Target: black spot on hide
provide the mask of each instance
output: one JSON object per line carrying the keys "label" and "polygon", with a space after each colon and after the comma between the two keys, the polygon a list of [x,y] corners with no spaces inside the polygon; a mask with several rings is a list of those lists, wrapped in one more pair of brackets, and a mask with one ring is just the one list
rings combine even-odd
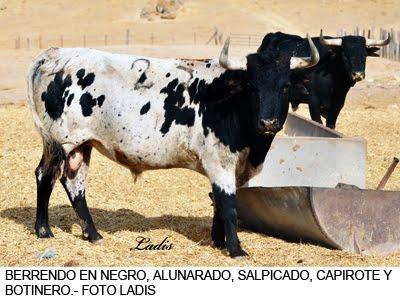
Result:
{"label": "black spot on hide", "polygon": [[187,106],[183,106],[185,101],[183,94],[185,88],[184,84],[180,83],[177,78],[170,82],[167,86],[161,89],[160,93],[168,94],[164,101],[164,105],[165,115],[164,113],[165,120],[161,127],[160,131],[164,135],[168,133],[173,122],[178,125],[185,125],[189,127],[193,126],[195,118],[195,113],[194,109]]}
{"label": "black spot on hide", "polygon": [[88,73],[85,77],[85,69],[79,69],[76,75],[78,78],[78,80],[77,84],[83,89],[84,89],[89,86],[92,85],[95,79],[95,74],[93,73]]}
{"label": "black spot on hide", "polygon": [[65,102],[69,93],[65,94],[66,89],[72,85],[71,75],[67,75],[64,79],[63,77],[64,71],[60,71],[55,74],[54,80],[50,82],[48,86],[46,91],[42,93],[41,98],[45,103],[45,107],[46,111],[50,117],[54,120],[58,119],[63,114]]}
{"label": "black spot on hide", "polygon": [[86,93],[83,93],[79,101],[82,109],[82,115],[86,117],[90,116],[93,112],[93,107],[97,105],[100,107],[102,106],[105,99],[105,98],[104,94],[96,98],[92,98],[94,97],[88,92],[84,92]]}
{"label": "black spot on hide", "polygon": [[150,102],[148,102],[141,108],[140,113],[140,115],[142,115],[146,114],[149,110],[151,105]]}

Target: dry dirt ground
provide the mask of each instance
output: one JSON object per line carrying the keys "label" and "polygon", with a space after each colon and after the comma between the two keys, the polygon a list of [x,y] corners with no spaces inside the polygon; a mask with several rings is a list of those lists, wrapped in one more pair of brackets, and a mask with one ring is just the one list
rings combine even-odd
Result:
{"label": "dry dirt ground", "polygon": [[[33,233],[36,193],[34,170],[41,156],[41,141],[32,123],[29,111],[25,104],[25,75],[31,61],[39,50],[9,50],[4,46],[18,35],[75,35],[120,32],[131,26],[138,31],[158,31],[169,35],[176,32],[189,33],[196,27],[217,25],[225,31],[263,34],[272,30],[283,30],[295,33],[310,32],[317,35],[320,26],[333,33],[342,27],[353,28],[358,25],[400,27],[399,1],[318,1],[314,0],[294,1],[186,1],[184,11],[173,21],[158,20],[150,21],[139,19],[140,10],[147,1],[134,1],[98,0],[94,10],[92,1],[83,0],[71,8],[69,2],[41,0],[28,1],[0,0],[0,25],[0,41],[0,66],[0,163],[0,266],[29,265],[133,265],[196,265],[219,266],[231,265],[306,266],[330,265],[335,266],[400,265],[400,253],[383,257],[373,256],[362,256],[308,244],[294,243],[244,230],[239,231],[239,236],[250,257],[243,260],[232,260],[219,250],[212,247],[210,236],[212,209],[208,196],[210,189],[207,179],[191,171],[180,169],[153,171],[146,172],[134,183],[128,171],[94,152],[88,182],[88,202],[97,227],[104,238],[103,245],[93,245],[83,240],[77,220],[61,185],[57,183],[50,202],[50,224],[56,238],[40,241]],[[392,159],[400,151],[400,64],[383,59],[369,59],[367,65],[367,79],[352,88],[338,122],[337,129],[348,136],[364,136],[368,142],[368,165],[367,184],[369,188],[375,187]],[[193,58],[216,57],[221,48],[209,46],[143,46],[126,48],[108,47],[110,51],[162,57],[189,57]],[[161,242],[167,235],[173,244],[172,251],[131,251],[138,236],[150,237],[153,242]],[[36,255],[51,246],[58,253],[55,259],[39,262]],[[400,173],[398,168],[388,182],[387,189],[400,190]],[[255,49],[232,47],[232,55],[238,57]],[[307,109],[302,106],[299,113],[308,116]]]}

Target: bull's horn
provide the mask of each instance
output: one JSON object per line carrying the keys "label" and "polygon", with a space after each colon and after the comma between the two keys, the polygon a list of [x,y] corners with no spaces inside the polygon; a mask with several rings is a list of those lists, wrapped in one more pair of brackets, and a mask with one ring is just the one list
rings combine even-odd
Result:
{"label": "bull's horn", "polygon": [[372,39],[366,39],[366,46],[371,47],[384,46],[389,44],[390,42],[391,37],[389,33],[387,38],[382,40]]}
{"label": "bull's horn", "polygon": [[309,43],[311,54],[310,52],[310,57],[291,57],[290,62],[290,69],[309,68],[318,64],[320,57],[317,49],[309,35],[307,33],[307,38]]}
{"label": "bull's horn", "polygon": [[324,38],[322,29],[321,28],[319,40],[322,45],[327,46],[341,46],[342,42],[342,39],[340,38],[336,38],[326,39]]}
{"label": "bull's horn", "polygon": [[246,61],[234,60],[230,60],[228,57],[229,47],[230,41],[230,37],[228,37],[225,42],[219,58],[219,64],[224,68],[228,70],[246,70],[247,66]]}

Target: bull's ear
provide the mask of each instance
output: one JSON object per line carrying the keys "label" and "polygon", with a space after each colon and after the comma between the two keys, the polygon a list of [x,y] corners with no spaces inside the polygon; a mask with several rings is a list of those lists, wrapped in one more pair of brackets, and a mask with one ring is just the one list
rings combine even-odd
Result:
{"label": "bull's ear", "polygon": [[367,56],[375,57],[379,57],[379,54],[375,53],[381,49],[378,47],[368,47],[367,50]]}

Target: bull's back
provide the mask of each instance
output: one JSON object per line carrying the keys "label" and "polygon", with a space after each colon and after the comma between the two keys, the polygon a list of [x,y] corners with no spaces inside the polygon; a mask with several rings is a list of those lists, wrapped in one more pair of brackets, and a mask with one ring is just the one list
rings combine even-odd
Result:
{"label": "bull's back", "polygon": [[[36,59],[30,73],[32,85],[30,89],[33,97],[32,112],[38,117],[40,134],[46,133],[55,141],[73,148],[85,142],[92,142],[111,158],[126,156],[126,161],[135,163],[139,162],[150,167],[164,166],[180,162],[182,157],[187,158],[187,149],[190,144],[191,130],[185,125],[175,125],[166,114],[165,101],[169,96],[174,96],[175,82],[184,82],[190,80],[190,75],[187,71],[175,68],[176,60],[169,60],[114,54],[88,49],[49,49]],[[145,154],[147,164],[142,163]]]}

